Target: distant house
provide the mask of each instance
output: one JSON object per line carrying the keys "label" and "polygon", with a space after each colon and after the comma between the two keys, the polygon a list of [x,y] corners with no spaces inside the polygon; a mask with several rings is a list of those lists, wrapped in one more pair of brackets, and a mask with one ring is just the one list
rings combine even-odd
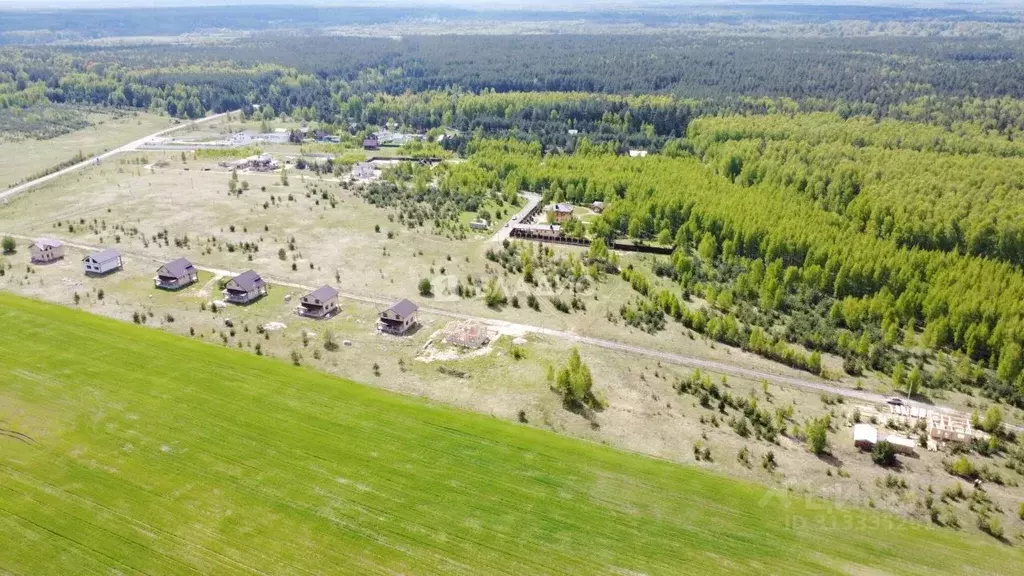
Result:
{"label": "distant house", "polygon": [[479,219],[471,222],[470,225],[471,229],[478,230],[485,230],[489,228],[489,222],[484,219]]}
{"label": "distant house", "polygon": [[380,317],[379,328],[384,332],[392,334],[404,334],[417,323],[417,314],[418,306],[407,299],[403,299],[388,309],[380,313]]}
{"label": "distant house", "polygon": [[568,135],[570,135],[574,136],[578,134],[578,130],[576,129],[569,129],[568,131]]}
{"label": "distant house", "polygon": [[49,263],[64,258],[65,252],[65,247],[60,241],[49,239],[37,239],[30,247],[30,255],[32,263]]}
{"label": "distant house", "polygon": [[255,271],[249,270],[228,281],[224,288],[223,293],[226,301],[237,304],[247,304],[252,302],[267,294],[267,284]]}
{"label": "distant house", "polygon": [[184,258],[179,259],[169,262],[159,268],[154,279],[155,287],[170,290],[178,290],[198,281],[198,271],[190,261]]}
{"label": "distant house", "polygon": [[603,212],[605,205],[603,201],[596,201],[592,203],[591,208],[594,212],[599,213]]}
{"label": "distant house", "polygon": [[300,299],[299,314],[308,317],[321,319],[333,315],[339,310],[338,303],[338,291],[334,288],[326,285],[304,296]]}
{"label": "distant house", "polygon": [[83,258],[84,268],[85,274],[92,275],[100,275],[109,273],[123,268],[123,262],[120,254],[115,250],[110,248],[92,253]]}
{"label": "distant house", "polygon": [[376,135],[371,135],[365,139],[362,144],[365,150],[378,150],[380,147],[380,143]]}
{"label": "distant house", "polygon": [[559,203],[554,205],[550,212],[553,217],[553,221],[557,223],[562,223],[572,218],[573,210],[572,205]]}
{"label": "distant house", "polygon": [[648,156],[648,151],[644,150],[629,150],[628,154],[630,158],[642,157],[640,158]]}
{"label": "distant house", "polygon": [[366,162],[354,164],[352,172],[353,176],[358,179],[367,180],[374,179],[376,176],[376,169],[372,163]]}

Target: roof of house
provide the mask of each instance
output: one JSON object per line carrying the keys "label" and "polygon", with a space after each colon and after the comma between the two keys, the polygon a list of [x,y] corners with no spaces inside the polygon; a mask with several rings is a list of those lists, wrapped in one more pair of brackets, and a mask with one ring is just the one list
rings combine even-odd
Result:
{"label": "roof of house", "polygon": [[906,448],[913,449],[917,446],[914,440],[903,436],[895,435],[889,435],[885,437],[885,441],[891,444],[900,446]]}
{"label": "roof of house", "polygon": [[414,303],[407,299],[403,299],[392,306],[389,310],[399,316],[406,317],[410,315],[418,310],[418,306]]}
{"label": "roof of house", "polygon": [[566,213],[570,213],[573,211],[573,207],[571,205],[559,203],[554,205],[553,209],[555,212]]}
{"label": "roof of house", "polygon": [[177,278],[184,276],[195,269],[192,263],[186,258],[180,258],[165,264],[160,268],[169,275]]}
{"label": "roof of house", "polygon": [[252,270],[249,270],[237,276],[230,281],[234,286],[241,290],[248,292],[253,290],[265,284],[264,280],[260,277],[258,273]]}
{"label": "roof of house", "polygon": [[87,255],[84,259],[89,259],[102,264],[119,258],[120,256],[119,252],[111,248],[107,248]]}
{"label": "roof of house", "polygon": [[325,302],[333,299],[338,296],[338,290],[330,286],[325,285],[306,295],[304,299],[313,299],[318,300],[321,302]]}
{"label": "roof of house", "polygon": [[878,439],[878,434],[876,429],[872,425],[860,423],[854,425],[853,432],[854,442],[866,441],[872,444],[877,443]]}
{"label": "roof of house", "polygon": [[604,206],[604,202],[602,201],[594,201],[592,204],[592,206],[598,207],[602,207]]}
{"label": "roof of house", "polygon": [[64,244],[57,240],[42,238],[36,240],[33,244],[36,248],[43,249],[60,247]]}

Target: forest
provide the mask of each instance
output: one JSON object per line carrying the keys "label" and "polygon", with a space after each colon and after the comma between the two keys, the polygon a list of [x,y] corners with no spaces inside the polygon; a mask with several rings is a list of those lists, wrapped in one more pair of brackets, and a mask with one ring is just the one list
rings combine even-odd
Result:
{"label": "forest", "polygon": [[[779,339],[846,357],[845,371],[854,375],[867,368],[891,374],[898,385],[945,387],[980,386],[989,395],[1020,404],[1024,399],[1024,323],[1024,277],[1018,265],[963,253],[901,246],[897,241],[854,226],[795,187],[769,181],[740,185],[686,153],[633,159],[584,142],[573,155],[546,155],[541,163],[540,149],[514,140],[473,142],[470,161],[452,170],[461,175],[451,182],[466,189],[519,188],[540,192],[553,201],[587,204],[599,199],[607,204],[603,214],[587,230],[593,237],[623,237],[675,247],[675,254],[656,272],[677,282],[677,291],[654,292],[632,272],[622,276],[645,298],[638,310],[624,311],[624,318],[666,314],[699,332],[814,371],[816,361],[794,355],[777,346]],[[693,296],[700,296],[711,308],[692,303]]]}

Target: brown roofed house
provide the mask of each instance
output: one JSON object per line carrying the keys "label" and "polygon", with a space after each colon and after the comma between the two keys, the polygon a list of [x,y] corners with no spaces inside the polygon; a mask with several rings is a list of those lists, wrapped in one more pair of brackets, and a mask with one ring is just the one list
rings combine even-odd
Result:
{"label": "brown roofed house", "polygon": [[326,318],[338,312],[340,309],[338,305],[338,291],[334,288],[326,285],[304,296],[300,300],[300,304],[298,310],[299,314],[303,316],[320,319]]}
{"label": "brown roofed house", "polygon": [[380,313],[380,318],[379,327],[381,331],[391,334],[401,335],[405,333],[417,324],[417,316],[418,306],[414,303],[407,299],[403,299],[388,309]]}
{"label": "brown roofed house", "polygon": [[30,255],[32,263],[39,263],[43,264],[48,263],[64,258],[65,252],[65,247],[60,241],[49,239],[37,239],[30,247]]}
{"label": "brown roofed house", "polygon": [[184,258],[180,258],[165,264],[158,269],[154,281],[156,288],[170,290],[178,290],[198,281],[198,271],[190,261]]}
{"label": "brown roofed house", "polygon": [[238,304],[248,304],[253,302],[267,294],[267,284],[255,271],[249,270],[228,281],[223,291],[223,294],[227,302]]}

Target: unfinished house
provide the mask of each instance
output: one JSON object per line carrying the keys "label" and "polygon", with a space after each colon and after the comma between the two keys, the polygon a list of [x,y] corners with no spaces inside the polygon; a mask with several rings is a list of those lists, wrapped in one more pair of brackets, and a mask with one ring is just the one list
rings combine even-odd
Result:
{"label": "unfinished house", "polygon": [[326,285],[302,297],[299,304],[298,313],[303,316],[318,319],[326,318],[335,314],[340,310],[338,303],[338,290]]}
{"label": "unfinished house", "polygon": [[259,299],[267,294],[267,284],[255,271],[249,270],[233,278],[227,282],[223,291],[223,295],[226,301],[235,304],[249,304]]}
{"label": "unfinished house", "polygon": [[403,299],[388,309],[380,313],[379,322],[379,326],[380,330],[386,333],[398,335],[404,334],[409,330],[416,325],[418,306],[407,299]]}
{"label": "unfinished house", "polygon": [[30,247],[30,255],[32,263],[42,264],[49,263],[64,258],[65,252],[65,247],[60,241],[49,239],[38,239]]}
{"label": "unfinished house", "polygon": [[966,417],[946,414],[936,411],[929,413],[928,430],[929,436],[932,440],[942,443],[955,442],[964,444],[970,442],[975,435],[970,422]]}
{"label": "unfinished house", "polygon": [[121,255],[115,250],[110,248],[92,253],[83,258],[84,268],[85,275],[104,275],[119,270],[123,267],[123,263]]}
{"label": "unfinished house", "polygon": [[167,290],[178,290],[198,281],[198,271],[190,261],[184,258],[179,259],[169,262],[159,268],[154,279],[155,287]]}

